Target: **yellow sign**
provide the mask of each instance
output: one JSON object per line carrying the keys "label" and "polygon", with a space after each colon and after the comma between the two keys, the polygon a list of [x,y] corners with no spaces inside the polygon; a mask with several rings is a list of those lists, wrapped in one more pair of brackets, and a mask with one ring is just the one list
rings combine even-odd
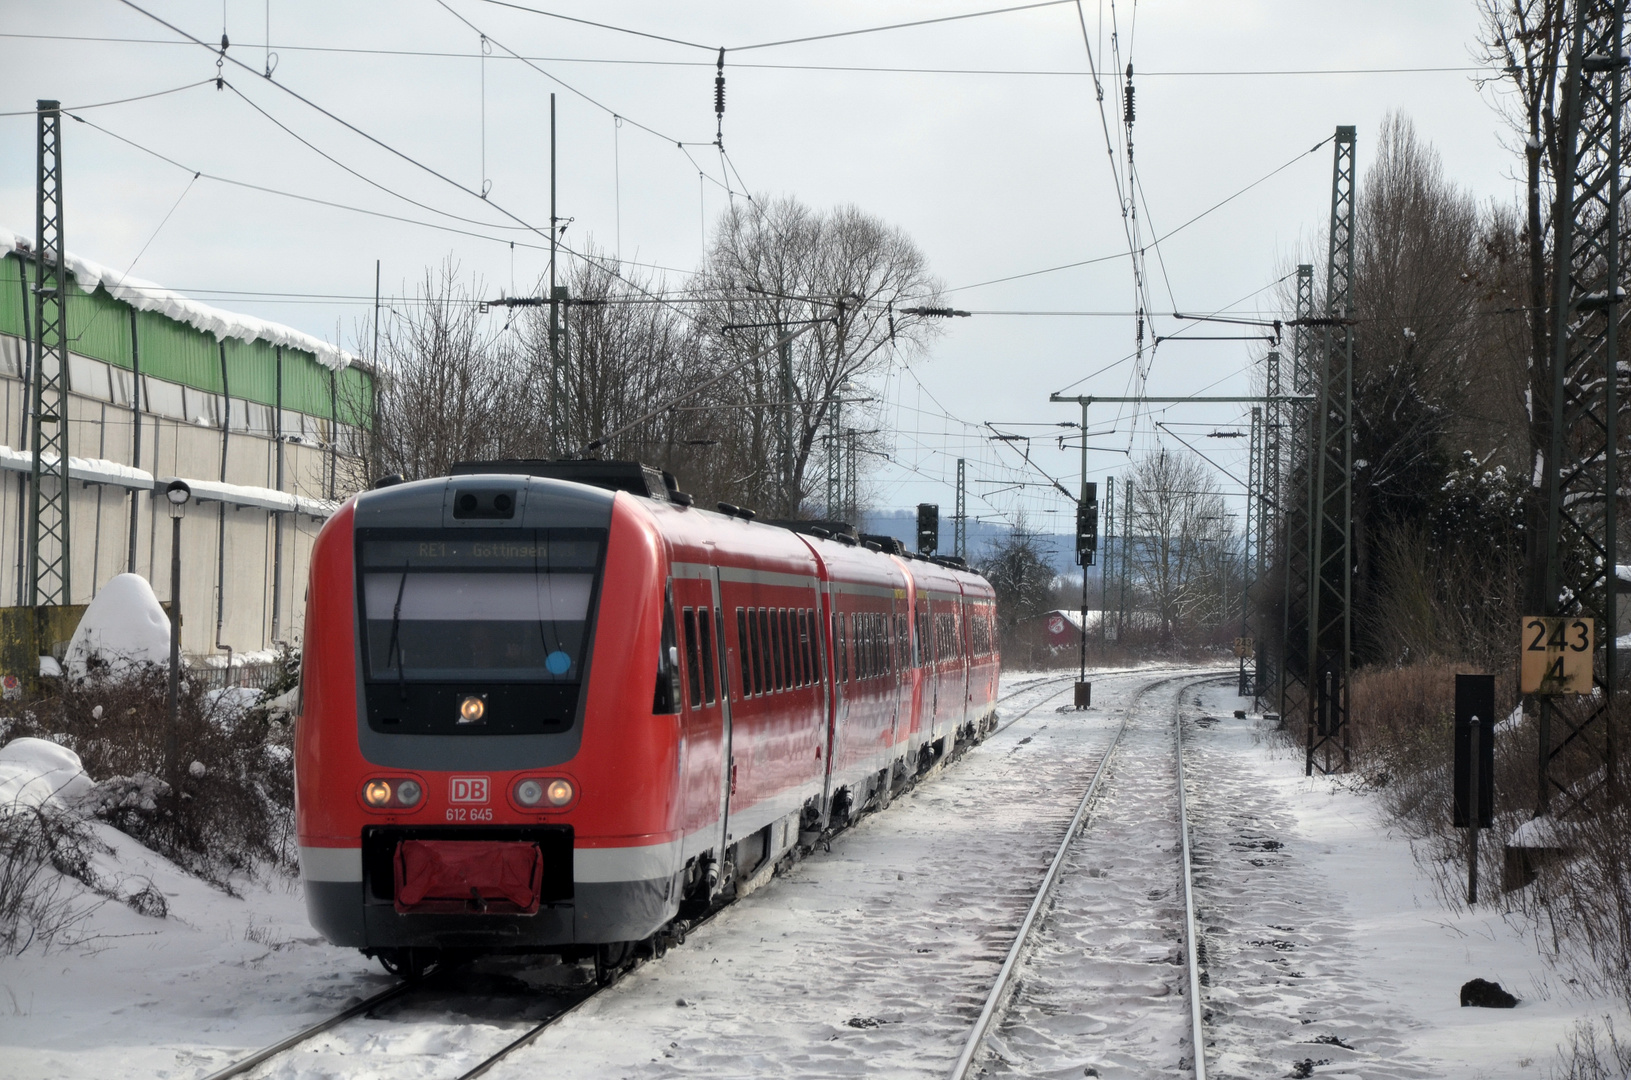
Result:
{"label": "yellow sign", "polygon": [[1586,694],[1592,691],[1594,652],[1594,619],[1587,618],[1531,616],[1523,618],[1520,673],[1520,692],[1547,695]]}
{"label": "yellow sign", "polygon": [[1246,658],[1254,655],[1254,639],[1250,637],[1235,637],[1233,647],[1234,655],[1239,658]]}

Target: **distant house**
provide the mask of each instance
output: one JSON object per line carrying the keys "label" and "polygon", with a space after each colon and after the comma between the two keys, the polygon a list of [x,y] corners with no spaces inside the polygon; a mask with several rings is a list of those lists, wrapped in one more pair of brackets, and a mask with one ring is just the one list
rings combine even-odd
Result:
{"label": "distant house", "polygon": [[[1054,648],[1075,647],[1080,644],[1082,635],[1082,612],[1078,610],[1055,609],[1044,613],[1041,618],[1048,645]],[[1086,612],[1088,629],[1096,629],[1099,624],[1101,612],[1090,609]]]}

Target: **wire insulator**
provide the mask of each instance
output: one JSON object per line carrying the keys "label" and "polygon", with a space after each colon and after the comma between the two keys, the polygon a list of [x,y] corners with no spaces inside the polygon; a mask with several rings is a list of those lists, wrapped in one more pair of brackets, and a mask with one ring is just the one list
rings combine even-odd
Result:
{"label": "wire insulator", "polygon": [[1124,116],[1124,124],[1131,126],[1134,122],[1135,115],[1134,92],[1134,87],[1130,82],[1125,89]]}
{"label": "wire insulator", "polygon": [[723,46],[719,51],[715,84],[715,107],[716,117],[722,118],[725,110],[725,78],[723,72],[725,50]]}

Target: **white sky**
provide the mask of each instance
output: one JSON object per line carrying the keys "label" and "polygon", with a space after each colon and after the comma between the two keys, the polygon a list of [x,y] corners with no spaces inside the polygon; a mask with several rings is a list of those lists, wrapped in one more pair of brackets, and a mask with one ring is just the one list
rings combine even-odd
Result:
{"label": "white sky", "polygon": [[[203,172],[501,238],[493,242],[201,180],[81,124],[65,124],[66,235],[75,254],[136,273],[221,306],[275,319],[364,352],[377,258],[387,295],[410,291],[426,269],[450,255],[497,290],[528,289],[548,260],[507,240],[539,243],[492,208],[357,136],[263,80],[268,20],[278,82],[469,189],[491,180],[490,200],[535,226],[548,223],[548,93],[558,92],[559,206],[574,247],[589,239],[630,259],[689,271],[702,255],[702,222],[725,207],[719,156],[710,144],[679,151],[671,140],[712,143],[714,53],[507,9],[483,0],[446,0],[450,9],[600,104],[600,109],[494,48],[483,65],[479,37],[434,0],[225,0],[230,52],[257,72],[226,67],[227,78],[282,123],[379,185],[484,225],[454,223],[348,175],[271,124],[233,93],[208,86],[81,113],[109,130]],[[1133,318],[983,314],[1000,311],[1130,312],[1134,299],[1121,216],[1074,4],[836,39],[739,51],[743,45],[1009,6],[1004,0],[672,4],[541,0],[528,5],[729,50],[725,145],[745,187],[758,197],[790,193],[817,209],[849,202],[910,233],[951,288],[1120,252],[1119,260],[949,294],[952,304],[982,313],[950,323],[929,357],[877,387],[895,454],[870,480],[878,507],[938,501],[949,515],[956,456],[969,459],[970,515],[1028,513],[1033,526],[1064,529],[1062,501],[1041,488],[1006,489],[1018,451],[991,443],[981,422],[1026,435],[1078,413],[1046,397],[1132,351]],[[1163,233],[1301,154],[1300,161],[1149,253],[1151,311],[1210,312],[1274,315],[1272,281],[1288,270],[1329,213],[1331,149],[1305,153],[1340,124],[1356,124],[1361,177],[1383,115],[1403,109],[1442,154],[1448,174],[1483,199],[1512,200],[1518,189],[1497,116],[1470,79],[1477,20],[1472,0],[1311,4],[1303,0],[1148,0],[1115,4],[1122,64],[1134,61],[1145,238]],[[216,75],[215,57],[116,0],[0,1],[0,110],[31,110],[37,97],[79,106],[168,89]],[[1257,345],[1234,341],[1161,346],[1147,392],[1249,394]],[[33,112],[0,120],[0,226],[33,235]],[[1147,419],[1092,440],[1090,479],[1124,470],[1127,447],[1183,446]],[[220,39],[221,0],[142,0],[142,6],[205,41]],[[1189,441],[1215,428],[1244,431],[1245,406],[1188,405],[1156,416]],[[1113,68],[1110,3],[1081,3],[1101,71]],[[1078,453],[1035,442],[1034,458],[1072,487],[1079,478]],[[1128,362],[1068,391],[1106,395],[1130,393]],[[1243,479],[1245,439],[1197,442]],[[899,73],[830,70],[836,66],[991,69],[1039,74]],[[1432,72],[1249,74],[1243,72],[1450,67]],[[165,44],[32,38],[27,35],[144,39]],[[1162,316],[1152,332],[1169,335],[1182,324]],[[1119,407],[1101,405],[1091,418],[1112,421]]]}

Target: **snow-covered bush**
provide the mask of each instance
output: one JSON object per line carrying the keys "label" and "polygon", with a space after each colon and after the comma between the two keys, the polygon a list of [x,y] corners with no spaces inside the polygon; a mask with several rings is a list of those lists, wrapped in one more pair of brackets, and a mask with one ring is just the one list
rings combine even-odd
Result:
{"label": "snow-covered bush", "polygon": [[90,859],[98,845],[81,816],[52,803],[22,805],[0,810],[0,956],[18,954],[35,945],[45,948],[72,940],[76,931],[100,901],[76,896],[69,879],[92,885],[95,881]]}
{"label": "snow-covered bush", "polygon": [[[90,776],[102,780],[86,798],[85,809],[206,879],[225,886],[232,875],[264,866],[291,872],[295,863],[292,814],[293,785],[288,716],[263,694],[210,692],[199,679],[182,678],[176,732],[178,755],[174,777],[165,775],[168,675],[163,667],[145,665],[81,680],[66,680],[57,696],[20,704],[1,738],[29,735],[47,738],[76,752]],[[298,656],[290,654],[289,665],[298,671]]]}

